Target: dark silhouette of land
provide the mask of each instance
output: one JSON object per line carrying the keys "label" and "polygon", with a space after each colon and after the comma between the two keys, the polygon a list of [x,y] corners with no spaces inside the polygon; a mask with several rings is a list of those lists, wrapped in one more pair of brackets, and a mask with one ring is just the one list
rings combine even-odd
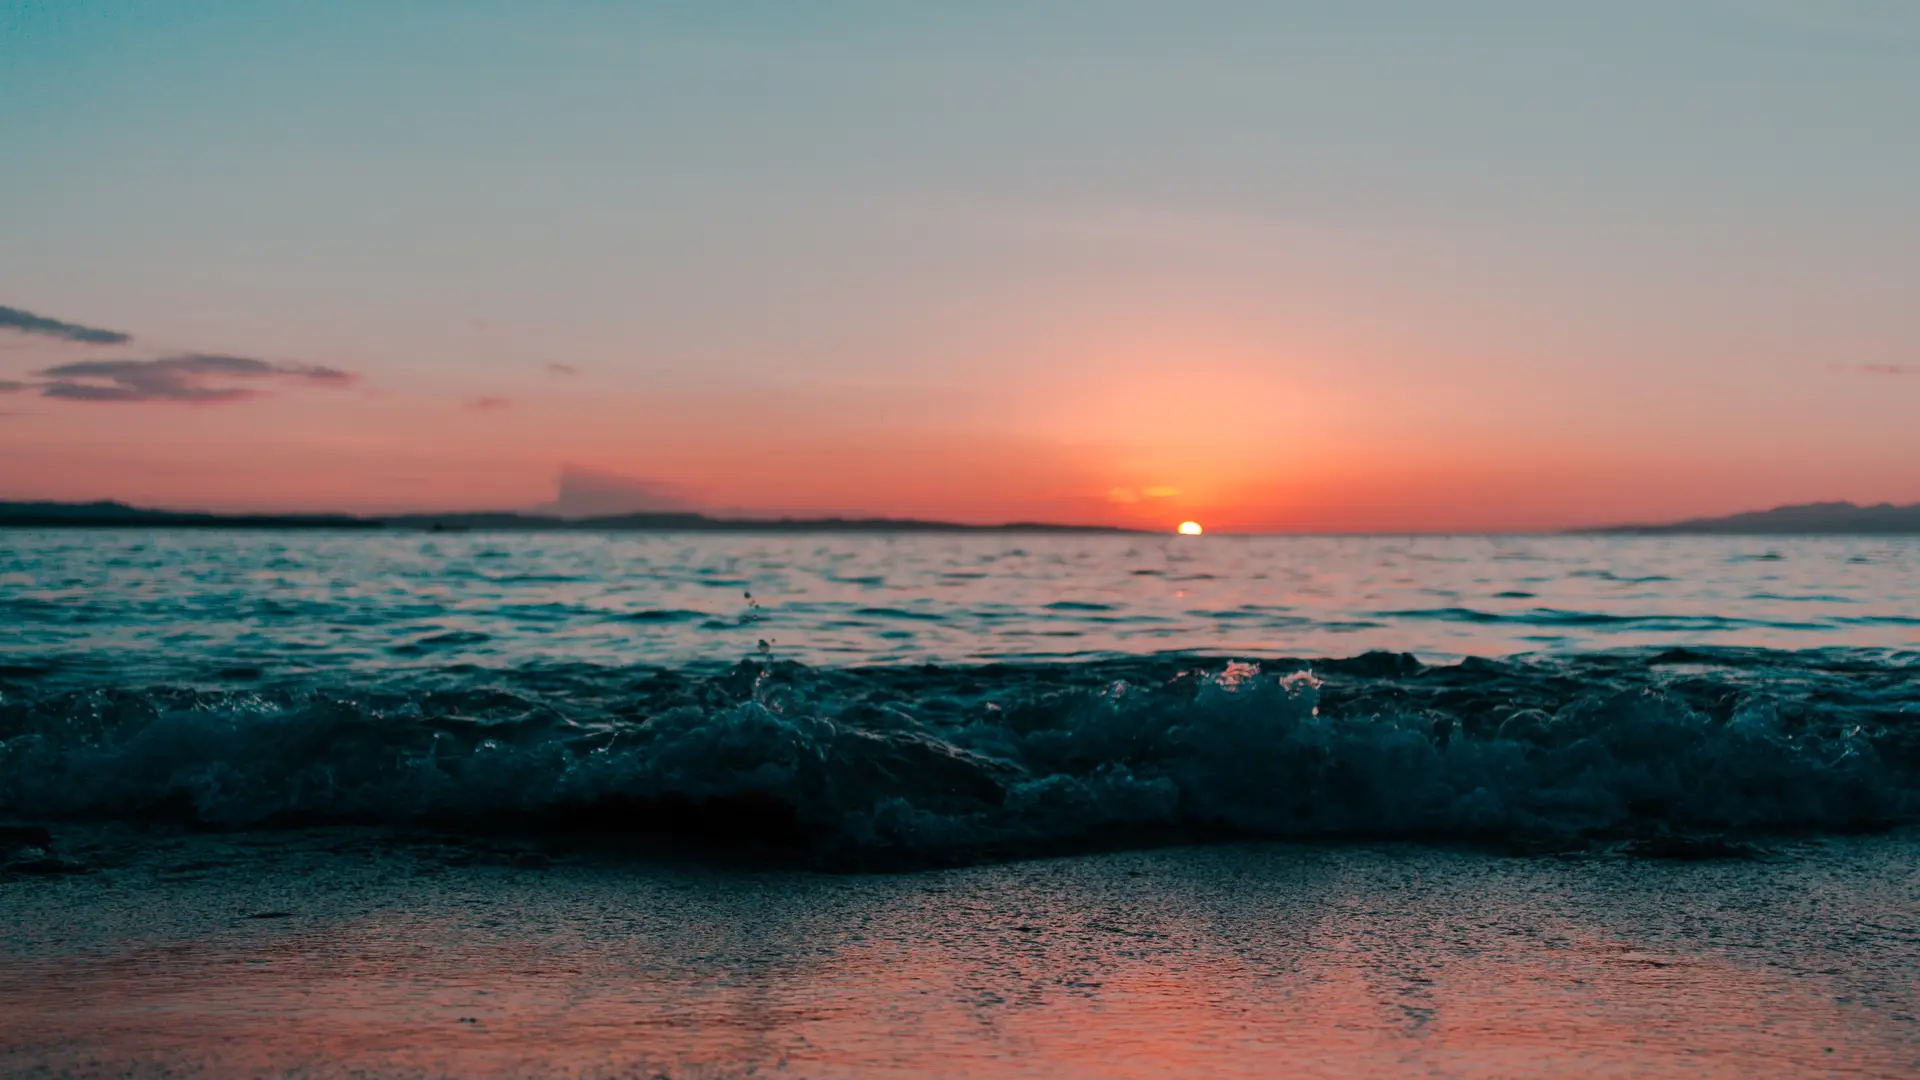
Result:
{"label": "dark silhouette of land", "polygon": [[218,527],[241,528],[360,528],[379,527],[381,521],[336,514],[257,514],[223,515],[211,513],[140,509],[116,502],[101,501],[88,503],[35,502],[0,502],[0,526],[27,527]]}
{"label": "dark silhouette of land", "polygon": [[691,512],[648,512],[573,519],[508,511],[374,516],[335,514],[222,514],[136,508],[116,501],[85,503],[35,502],[0,502],[0,527],[77,527],[116,528],[135,527],[277,529],[393,529],[438,532],[489,531],[904,532],[954,532],[1126,533],[1136,531],[1114,527],[1025,522],[984,525],[897,518],[719,518]]}
{"label": "dark silhouette of land", "polygon": [[1824,502],[1780,507],[1713,518],[1701,518],[1663,524],[1626,525],[1577,530],[1584,533],[1652,535],[1690,534],[1709,535],[1893,535],[1920,534],[1920,504],[1901,506],[1885,503],[1863,507],[1849,502]]}
{"label": "dark silhouette of land", "polygon": [[[187,528],[404,530],[438,532],[490,531],[815,532],[1024,532],[1078,534],[1123,534],[1141,531],[1117,527],[1028,522],[983,525],[904,518],[747,518],[717,517],[691,511],[658,511],[574,518],[508,511],[359,516],[343,514],[234,514],[146,509],[109,501],[82,503],[0,501],[0,527],[150,527]],[[1849,502],[1825,502],[1668,523],[1620,525],[1571,530],[1581,535],[1920,535],[1920,504],[1860,506]]]}

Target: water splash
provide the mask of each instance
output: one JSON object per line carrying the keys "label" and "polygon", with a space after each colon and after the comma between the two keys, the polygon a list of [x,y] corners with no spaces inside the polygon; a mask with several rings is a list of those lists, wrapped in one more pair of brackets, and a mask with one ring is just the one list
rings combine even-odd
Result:
{"label": "water splash", "polygon": [[223,828],[310,822],[368,822],[472,830],[532,828],[756,849],[844,864],[949,862],[1224,836],[1396,839],[1534,846],[1707,831],[1830,831],[1895,826],[1920,813],[1920,658],[1863,651],[1687,650],[1431,665],[1394,653],[1312,662],[1150,658],[1092,663],[845,669],[750,661],[718,673],[669,668],[532,667],[504,674],[457,670],[400,674],[371,685],[300,683],[242,691],[179,688],[35,690],[30,680],[0,685],[0,814],[37,821],[76,817],[169,818]]}

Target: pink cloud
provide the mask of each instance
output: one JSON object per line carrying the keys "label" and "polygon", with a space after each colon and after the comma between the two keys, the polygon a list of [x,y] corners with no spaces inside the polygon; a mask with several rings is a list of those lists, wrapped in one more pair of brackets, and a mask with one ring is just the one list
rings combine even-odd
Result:
{"label": "pink cloud", "polygon": [[356,380],[354,373],[318,365],[270,362],[247,357],[200,354],[187,354],[150,360],[127,359],[87,361],[57,365],[36,373],[44,380],[36,384],[42,397],[96,403],[166,402],[208,404],[244,401],[264,394],[257,384],[268,382],[342,388]]}

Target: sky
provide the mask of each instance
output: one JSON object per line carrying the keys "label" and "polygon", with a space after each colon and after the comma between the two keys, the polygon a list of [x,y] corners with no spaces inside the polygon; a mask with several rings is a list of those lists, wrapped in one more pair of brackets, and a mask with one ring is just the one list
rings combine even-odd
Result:
{"label": "sky", "polygon": [[565,506],[570,496],[727,513],[848,513],[1287,531],[1536,529],[1693,516],[1813,500],[1920,500],[1920,5],[1909,0],[1402,0],[886,3],[364,2],[0,0],[0,499],[110,499],[175,508],[385,511]]}

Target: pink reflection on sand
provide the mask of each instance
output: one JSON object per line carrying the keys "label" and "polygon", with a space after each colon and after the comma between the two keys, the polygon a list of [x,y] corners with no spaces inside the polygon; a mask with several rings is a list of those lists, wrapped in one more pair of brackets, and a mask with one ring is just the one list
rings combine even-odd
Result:
{"label": "pink reflection on sand", "polygon": [[[140,885],[114,899],[96,882],[65,882],[70,902],[46,908],[89,917],[73,900],[132,905],[117,938],[25,923],[34,943],[0,968],[0,1071],[120,1072],[131,1066],[191,1075],[738,1075],[748,1069],[804,1076],[1061,1076],[1660,1075],[1782,1076],[1841,1069],[1891,1076],[1920,1054],[1914,1031],[1836,997],[1825,983],[1707,947],[1686,951],[1630,939],[1552,894],[1507,887],[1535,872],[1528,862],[1430,855],[1297,857],[1254,854],[1138,856],[1143,872],[1113,859],[874,879],[765,874],[741,880],[660,870],[578,867],[531,875],[493,867],[388,867],[366,878],[318,870],[300,914],[273,920],[224,915],[256,885],[245,862],[190,883]],[[1425,877],[1386,891],[1399,858],[1423,864]]]}

